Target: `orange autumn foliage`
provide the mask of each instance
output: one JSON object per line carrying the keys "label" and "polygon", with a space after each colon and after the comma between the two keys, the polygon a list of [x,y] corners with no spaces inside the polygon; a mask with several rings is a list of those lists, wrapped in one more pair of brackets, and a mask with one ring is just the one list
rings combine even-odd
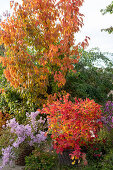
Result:
{"label": "orange autumn foliage", "polygon": [[[67,72],[74,69],[73,64],[77,63],[79,59],[79,53],[78,49],[81,47],[85,48],[86,45],[88,45],[87,36],[84,42],[75,45],[74,38],[74,34],[78,32],[83,25],[83,15],[79,11],[80,6],[82,6],[84,0],[59,0],[59,3],[55,0],[22,0],[22,5],[20,5],[11,1],[10,5],[13,10],[13,15],[6,20],[8,21],[2,21],[0,25],[1,26],[0,35],[0,44],[4,43],[6,50],[5,57],[0,57],[3,67],[6,67],[4,71],[5,76],[12,86],[16,88],[19,87],[20,89],[24,88],[36,93],[39,95],[41,94],[47,96],[47,86],[49,86],[49,76],[53,77],[56,86],[61,87],[65,84],[66,80],[65,77]],[[75,54],[76,59],[71,58]],[[69,48],[73,46],[73,49]]]}

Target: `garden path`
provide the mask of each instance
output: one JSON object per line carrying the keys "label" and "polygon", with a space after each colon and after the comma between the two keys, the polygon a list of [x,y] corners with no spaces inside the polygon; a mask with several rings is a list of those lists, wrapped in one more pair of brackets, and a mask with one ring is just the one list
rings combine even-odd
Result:
{"label": "garden path", "polygon": [[[9,165],[5,166],[2,170],[24,170],[24,166],[20,166],[14,165],[10,166]],[[0,167],[2,164],[2,159],[0,159]]]}

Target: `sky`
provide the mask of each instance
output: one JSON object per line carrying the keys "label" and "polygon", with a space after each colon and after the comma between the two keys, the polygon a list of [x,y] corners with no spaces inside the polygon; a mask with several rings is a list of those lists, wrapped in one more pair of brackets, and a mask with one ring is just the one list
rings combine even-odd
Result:
{"label": "sky", "polygon": [[89,45],[88,49],[94,48],[97,47],[103,52],[109,52],[113,53],[113,34],[109,34],[106,32],[101,32],[101,29],[111,27],[109,26],[113,26],[113,14],[108,14],[102,15],[100,11],[101,9],[105,9],[106,6],[110,4],[112,0],[85,0],[82,7],[80,9],[81,13],[85,14],[84,15],[84,25],[81,30],[76,37],[77,40],[83,41],[85,37],[86,36],[90,37]]}
{"label": "sky", "polygon": [[[84,25],[81,29],[80,32],[75,35],[76,43],[78,42],[82,42],[85,38],[85,36],[86,36],[90,37],[89,44],[87,50],[89,50],[93,48],[98,47],[99,48],[101,52],[109,52],[113,53],[113,34],[109,34],[106,32],[101,32],[101,29],[106,28],[107,28],[113,25],[112,21],[113,19],[113,14],[107,14],[103,16],[100,11],[100,10],[105,8],[106,6],[110,4],[112,0],[84,0],[83,6],[80,9],[80,11],[83,15],[84,13]],[[1,15],[3,11],[11,9],[10,8],[10,0],[0,0],[0,15]],[[19,0],[17,1],[21,2],[21,0]]]}

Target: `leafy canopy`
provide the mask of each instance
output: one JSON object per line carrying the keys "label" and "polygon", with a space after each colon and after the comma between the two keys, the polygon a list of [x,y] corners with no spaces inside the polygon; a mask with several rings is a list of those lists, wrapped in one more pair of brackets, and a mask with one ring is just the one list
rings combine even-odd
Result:
{"label": "leafy canopy", "polygon": [[[11,17],[7,18],[7,21],[2,21],[0,25],[1,27],[0,34],[1,38],[0,40],[0,44],[4,43],[6,51],[5,53],[5,57],[0,57],[0,61],[2,62],[2,66],[5,67],[4,72],[5,76],[12,86],[21,90],[25,89],[29,89],[30,93],[33,93],[33,99],[36,100],[40,98],[40,96],[47,97],[47,89],[50,85],[52,80],[53,85],[55,89],[62,87],[66,81],[65,77],[68,71],[73,70],[74,67],[73,64],[77,63],[79,58],[79,53],[78,48],[83,47],[83,48],[88,44],[87,37],[84,42],[74,45],[74,35],[83,25],[83,15],[79,11],[80,6],[82,6],[84,0],[59,0],[59,3],[55,0],[22,0],[22,5],[19,4],[12,1],[10,3],[11,8],[13,9],[13,13]],[[75,59],[71,58],[75,54]],[[73,49],[69,48],[73,46]]]}

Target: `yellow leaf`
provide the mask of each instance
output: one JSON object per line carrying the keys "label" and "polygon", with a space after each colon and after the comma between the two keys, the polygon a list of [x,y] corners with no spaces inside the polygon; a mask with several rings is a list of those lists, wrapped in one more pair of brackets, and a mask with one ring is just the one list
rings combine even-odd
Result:
{"label": "yellow leaf", "polygon": [[72,164],[73,166],[75,163],[75,161],[73,161]]}
{"label": "yellow leaf", "polygon": [[74,156],[70,159],[74,160]]}

